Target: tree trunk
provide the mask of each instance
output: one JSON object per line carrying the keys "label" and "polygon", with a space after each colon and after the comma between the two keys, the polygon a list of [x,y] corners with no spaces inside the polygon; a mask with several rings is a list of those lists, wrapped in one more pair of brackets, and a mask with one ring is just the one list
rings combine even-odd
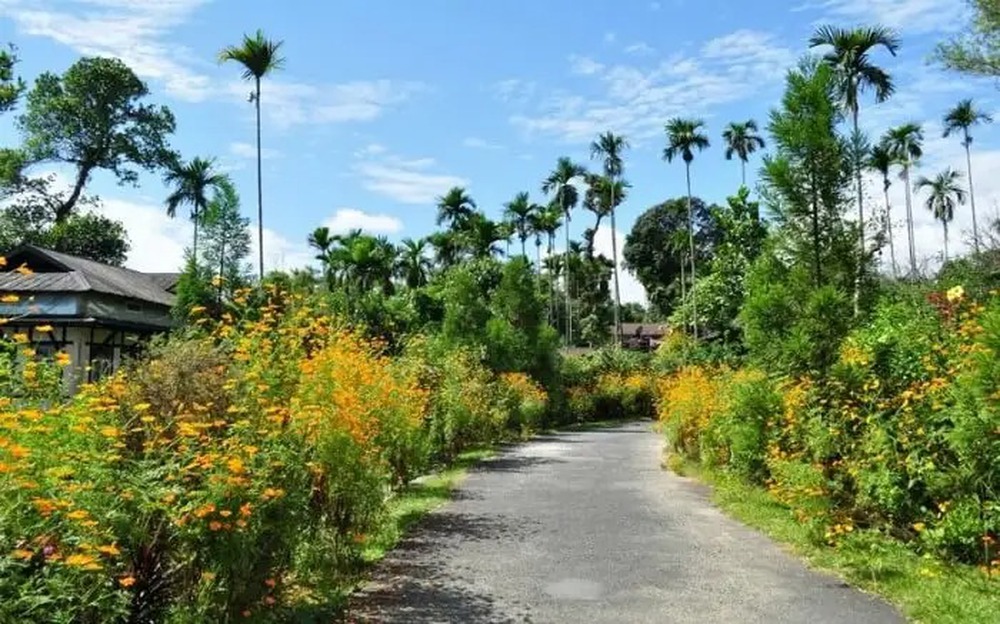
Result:
{"label": "tree trunk", "polygon": [[619,274],[616,239],[615,196],[615,183],[612,178],[611,189],[611,204],[610,217],[612,240],[612,250],[614,269],[614,281],[615,303],[613,319],[614,319],[615,335],[615,348],[620,347],[622,336],[620,317],[620,303]]}
{"label": "tree trunk", "polygon": [[526,250],[526,240],[525,238],[521,238],[522,256],[526,259],[527,259]]}
{"label": "tree trunk", "polygon": [[966,151],[967,161],[967,168],[968,186],[973,225],[974,252],[978,255],[980,251],[980,246],[978,232],[977,217],[973,181],[973,175],[971,163],[971,139],[966,128],[965,133],[965,139],[964,143]]}
{"label": "tree trunk", "polygon": [[[853,295],[853,308],[854,316],[858,316],[860,309],[860,296],[862,277],[864,269],[866,251],[865,240],[865,231],[863,207],[862,168],[861,155],[855,143],[854,148],[854,160],[857,195],[859,242],[859,255]],[[859,124],[859,111],[856,103],[853,109],[853,128],[855,141],[860,137]]]}
{"label": "tree trunk", "polygon": [[565,236],[566,246],[564,255],[565,261],[564,272],[566,319],[566,347],[572,347],[572,313],[571,290],[571,272],[569,264],[570,244],[570,223],[571,219],[570,212],[566,207],[564,203],[564,193],[565,185],[560,185],[559,200],[560,206],[563,210],[566,218],[565,229]]}
{"label": "tree trunk", "polygon": [[746,187],[746,160],[741,158],[741,173],[742,187]]}
{"label": "tree trunk", "polygon": [[198,245],[198,236],[199,214],[198,207],[195,205],[192,215],[192,219],[194,228],[193,235],[193,248],[192,253],[196,266],[198,261],[197,255]]}
{"label": "tree trunk", "polygon": [[59,224],[63,223],[71,214],[73,209],[78,201],[89,178],[89,175],[93,168],[90,165],[80,167],[71,195],[55,209],[55,222]]}
{"label": "tree trunk", "polygon": [[913,222],[912,201],[909,173],[910,162],[905,162],[903,169],[903,178],[905,186],[905,195],[908,239],[909,248],[910,270],[911,279],[917,277],[917,268]]}
{"label": "tree trunk", "polygon": [[943,227],[944,233],[944,263],[946,264],[949,260],[949,234],[948,223],[946,220],[942,220]]}
{"label": "tree trunk", "polygon": [[219,292],[219,303],[221,307],[223,297],[224,279],[224,264],[225,244],[224,239],[221,242],[219,263],[220,261],[219,284],[218,290]]}
{"label": "tree trunk", "polygon": [[255,83],[256,132],[257,152],[257,181],[258,203],[258,235],[259,257],[259,278],[263,283],[264,270],[263,227],[262,186],[262,162],[261,139],[261,85],[260,78],[257,77]]}
{"label": "tree trunk", "polygon": [[888,185],[884,185],[884,191],[886,206],[886,230],[890,249],[890,253],[892,273],[894,278],[898,277],[898,270],[894,247],[894,240],[891,216],[891,207],[888,189]]}
{"label": "tree trunk", "polygon": [[698,340],[698,321],[696,287],[696,266],[694,232],[693,204],[691,189],[690,166],[690,162],[686,162],[687,201],[689,244],[691,257],[690,262],[692,286],[691,291],[692,298],[693,326],[694,338]]}
{"label": "tree trunk", "polygon": [[[683,250],[680,254],[680,266],[681,274],[680,278],[681,290],[681,304],[682,308],[686,300],[686,283],[685,260]],[[682,322],[683,324],[683,317]]]}
{"label": "tree trunk", "polygon": [[[550,298],[549,305],[550,324],[558,330],[558,325],[556,309],[555,292],[555,281],[552,269],[550,267],[549,272]],[[548,232],[548,258],[553,258],[555,245],[555,232]]]}

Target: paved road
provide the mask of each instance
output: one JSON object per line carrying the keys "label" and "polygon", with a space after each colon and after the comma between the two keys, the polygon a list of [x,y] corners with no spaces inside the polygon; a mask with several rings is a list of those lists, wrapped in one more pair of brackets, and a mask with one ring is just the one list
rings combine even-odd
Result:
{"label": "paved road", "polygon": [[406,623],[452,622],[473,624],[501,622],[564,623],[829,623],[858,624],[903,622],[891,607],[828,576],[811,571],[766,538],[727,517],[710,504],[704,487],[660,469],[662,442],[647,424],[632,424],[612,429],[558,434],[513,449],[482,465],[469,476],[452,501],[433,514],[376,569],[372,583],[354,599],[351,621]]}

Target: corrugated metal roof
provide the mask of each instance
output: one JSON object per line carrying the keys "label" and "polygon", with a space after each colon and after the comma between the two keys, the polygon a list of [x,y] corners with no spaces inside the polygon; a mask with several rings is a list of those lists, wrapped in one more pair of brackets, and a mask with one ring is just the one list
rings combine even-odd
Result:
{"label": "corrugated metal roof", "polygon": [[172,307],[175,296],[165,290],[159,277],[124,268],[112,266],[34,246],[23,246],[8,257],[10,267],[18,266],[23,262],[31,269],[31,255],[40,256],[49,262],[65,267],[66,272],[38,272],[26,275],[11,271],[0,273],[0,292],[95,292],[136,299]]}

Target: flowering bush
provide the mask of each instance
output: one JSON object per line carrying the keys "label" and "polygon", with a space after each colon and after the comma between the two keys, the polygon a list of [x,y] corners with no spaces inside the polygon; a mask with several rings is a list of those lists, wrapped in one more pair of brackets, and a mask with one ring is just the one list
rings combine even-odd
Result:
{"label": "flowering bush", "polygon": [[1000,535],[1000,331],[1000,298],[992,294],[985,305],[969,300],[961,286],[943,292],[897,297],[879,304],[870,322],[846,337],[824,375],[805,375],[775,380],[753,370],[731,372],[718,368],[683,367],[658,383],[659,418],[674,449],[691,458],[728,469],[751,481],[765,484],[776,499],[792,508],[799,520],[814,528],[816,537],[833,543],[857,527],[886,530],[924,549],[986,567],[1000,566],[996,541]]}

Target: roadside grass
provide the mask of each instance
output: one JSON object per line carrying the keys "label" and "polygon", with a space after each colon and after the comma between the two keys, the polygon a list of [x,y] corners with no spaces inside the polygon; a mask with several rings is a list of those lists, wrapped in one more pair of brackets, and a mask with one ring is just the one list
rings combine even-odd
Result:
{"label": "roadside grass", "polygon": [[696,478],[712,486],[714,502],[723,510],[740,521],[765,533],[775,540],[791,547],[792,551],[817,568],[833,572],[860,589],[883,597],[897,606],[912,621],[924,624],[991,624],[1000,621],[1000,577],[989,578],[977,568],[966,565],[953,565],[931,556],[918,554],[902,543],[875,531],[857,531],[850,534],[836,546],[818,544],[812,539],[806,526],[798,522],[787,507],[777,502],[764,490],[741,481],[721,471],[707,469],[689,461],[679,460],[674,453],[665,457],[664,466],[679,474]]}
{"label": "roadside grass", "polygon": [[369,537],[362,554],[364,562],[369,565],[378,561],[397,545],[410,529],[427,514],[451,499],[452,492],[461,482],[467,474],[470,467],[495,455],[494,449],[478,449],[462,453],[450,464],[437,472],[418,478],[401,490],[389,501],[387,513],[378,531]]}

